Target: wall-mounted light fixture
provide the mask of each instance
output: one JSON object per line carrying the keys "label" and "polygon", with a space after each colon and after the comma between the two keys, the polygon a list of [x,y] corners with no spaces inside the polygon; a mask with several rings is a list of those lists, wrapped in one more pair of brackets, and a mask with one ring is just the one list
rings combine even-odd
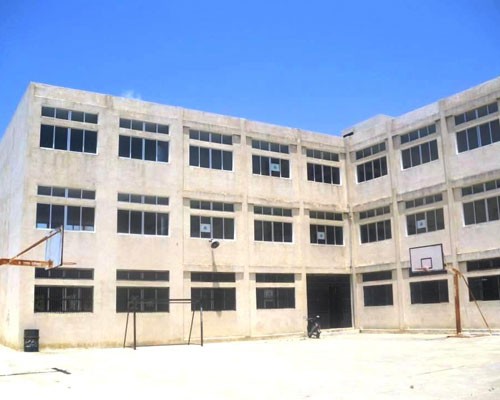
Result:
{"label": "wall-mounted light fixture", "polygon": [[210,246],[213,250],[214,249],[218,248],[220,244],[220,242],[216,240],[211,239],[209,240]]}

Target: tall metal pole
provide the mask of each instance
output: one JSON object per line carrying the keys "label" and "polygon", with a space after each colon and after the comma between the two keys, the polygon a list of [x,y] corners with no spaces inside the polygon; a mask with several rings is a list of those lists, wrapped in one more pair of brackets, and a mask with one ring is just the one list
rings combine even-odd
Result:
{"label": "tall metal pole", "polygon": [[134,350],[136,350],[136,305],[134,305],[133,320],[134,341]]}
{"label": "tall metal pole", "polygon": [[200,305],[200,327],[201,341],[201,345],[203,348],[203,343],[204,339],[203,334],[203,308],[201,304]]}
{"label": "tall metal pole", "polygon": [[456,329],[456,335],[460,335],[462,331],[461,324],[460,303],[459,294],[459,278],[458,273],[454,271],[453,275],[454,289],[455,307]]}

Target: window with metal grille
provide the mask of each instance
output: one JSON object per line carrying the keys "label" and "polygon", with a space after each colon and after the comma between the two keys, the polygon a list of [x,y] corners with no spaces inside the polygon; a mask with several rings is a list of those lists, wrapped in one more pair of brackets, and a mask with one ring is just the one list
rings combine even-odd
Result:
{"label": "window with metal grille", "polygon": [[231,311],[236,310],[236,288],[191,288],[191,310],[196,311],[200,309],[200,304],[203,308],[203,311]]}
{"label": "window with metal grille", "polygon": [[410,282],[411,304],[418,304],[445,303],[449,302],[448,289],[448,280],[433,280],[431,281]]}
{"label": "window with metal grille", "polygon": [[93,287],[81,286],[45,286],[35,285],[34,296],[34,312],[37,313],[47,312],[62,313],[85,312],[93,312]]}
{"label": "window with metal grille", "polygon": [[273,287],[271,288],[256,288],[256,297],[257,309],[278,309],[295,308],[295,288],[283,288]]}
{"label": "window with metal grille", "polygon": [[377,285],[365,286],[363,287],[364,301],[364,307],[377,306],[382,306],[393,305],[393,284],[386,284],[384,285]]}
{"label": "window with metal grille", "polygon": [[116,287],[116,313],[127,312],[169,312],[169,288],[159,287]]}

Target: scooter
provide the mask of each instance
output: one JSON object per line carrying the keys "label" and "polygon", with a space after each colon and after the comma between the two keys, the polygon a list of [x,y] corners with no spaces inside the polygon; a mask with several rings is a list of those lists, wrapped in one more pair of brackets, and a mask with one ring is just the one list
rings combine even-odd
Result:
{"label": "scooter", "polygon": [[307,333],[309,338],[311,338],[314,336],[319,339],[321,332],[321,327],[319,321],[320,317],[317,314],[316,317],[311,317],[307,318],[308,323],[307,326]]}

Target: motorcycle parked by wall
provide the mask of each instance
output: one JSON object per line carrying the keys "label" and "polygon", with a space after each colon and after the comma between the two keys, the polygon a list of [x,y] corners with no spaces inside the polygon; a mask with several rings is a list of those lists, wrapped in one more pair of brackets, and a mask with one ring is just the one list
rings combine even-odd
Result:
{"label": "motorcycle parked by wall", "polygon": [[314,316],[316,317],[311,317],[307,318],[307,333],[309,338],[310,338],[314,337],[319,338],[321,333],[321,328],[319,320],[320,319],[319,315]]}

